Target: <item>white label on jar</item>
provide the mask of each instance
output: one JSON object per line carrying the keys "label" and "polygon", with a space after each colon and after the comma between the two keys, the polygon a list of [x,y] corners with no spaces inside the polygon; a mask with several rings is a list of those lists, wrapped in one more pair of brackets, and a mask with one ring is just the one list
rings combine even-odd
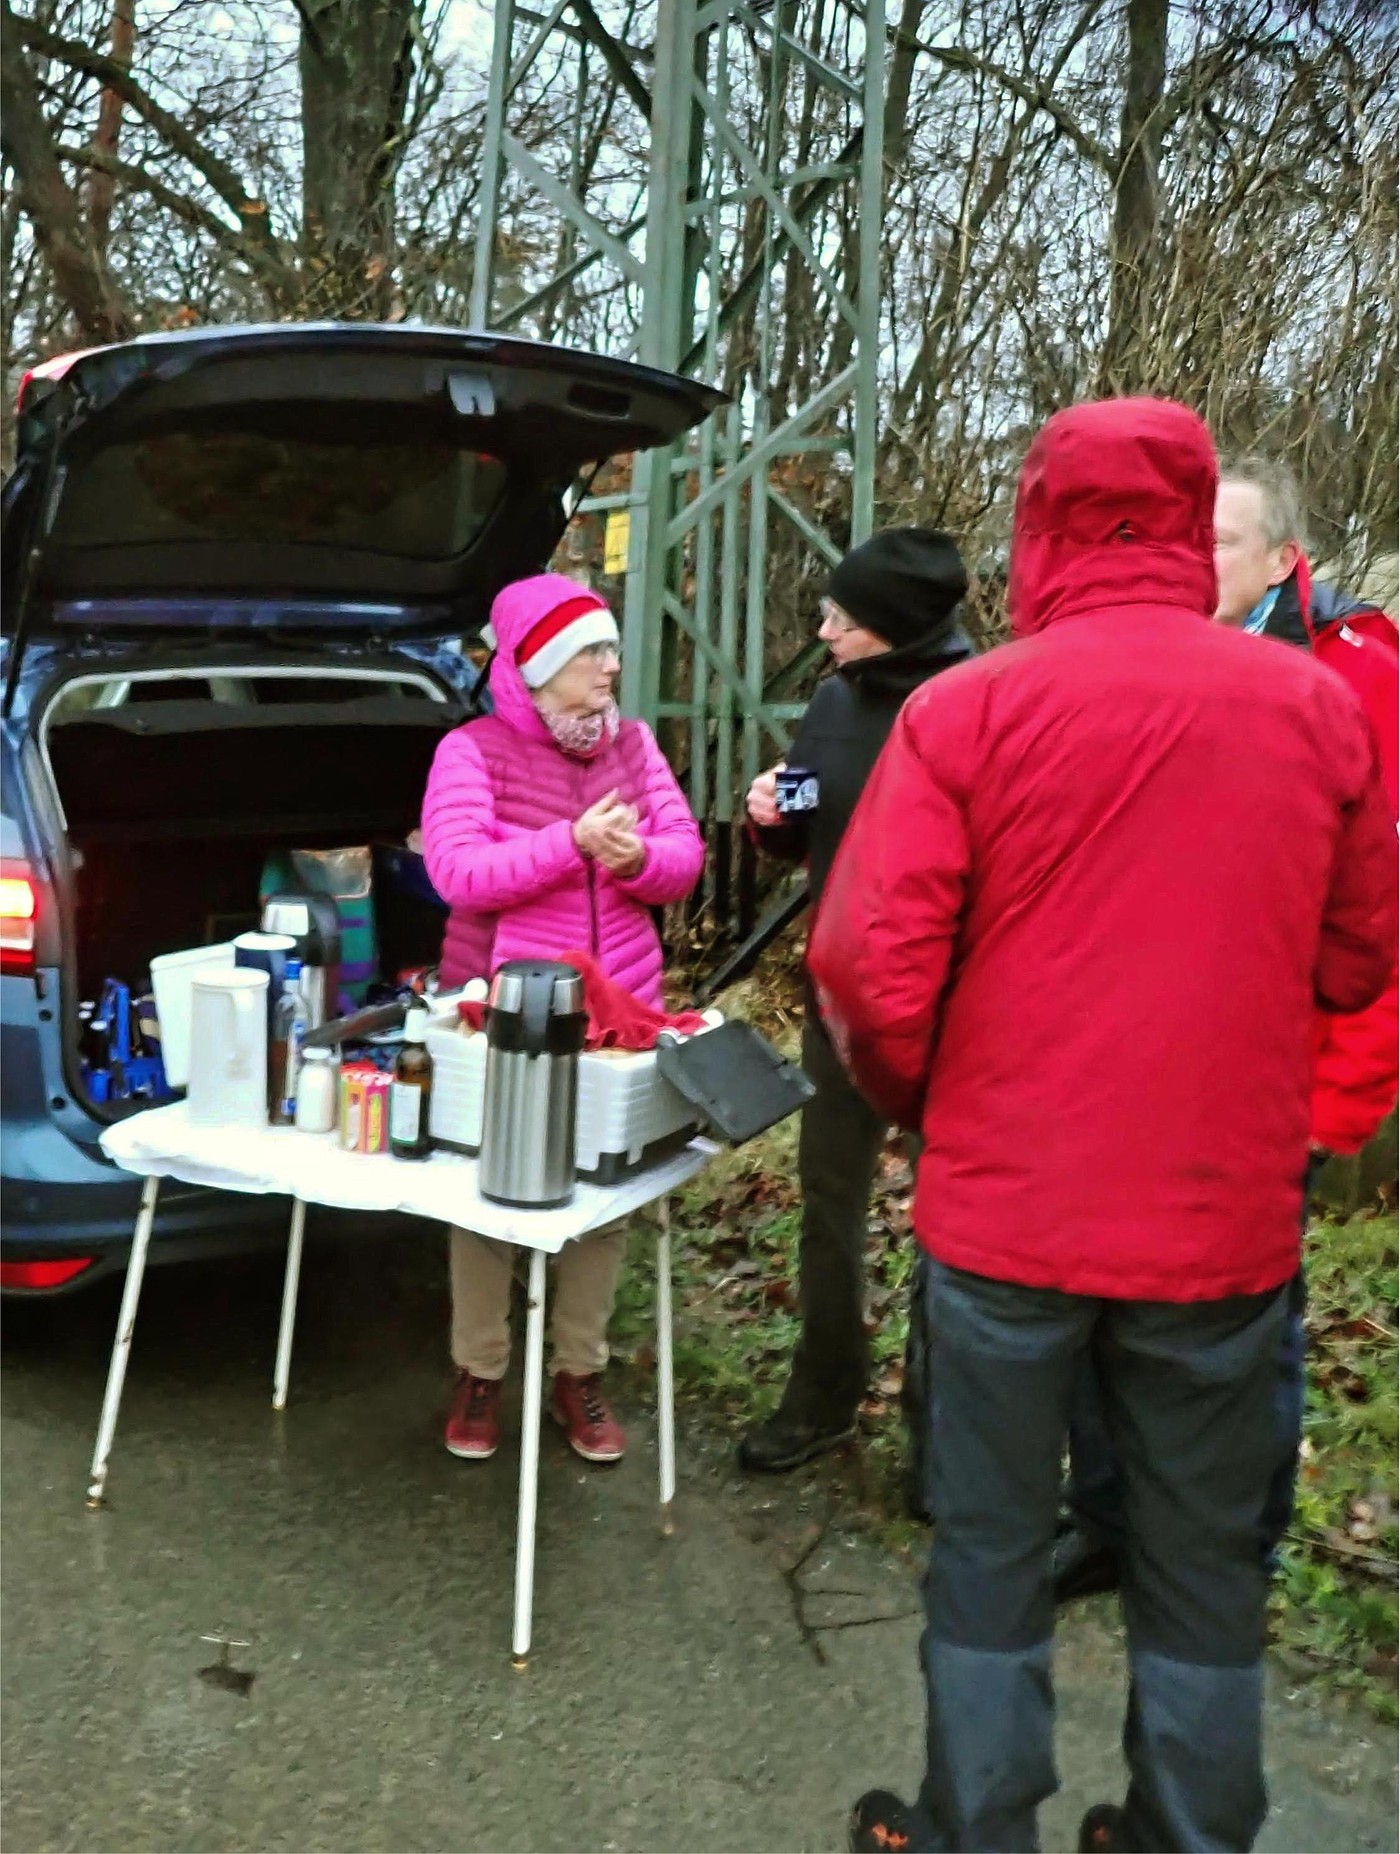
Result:
{"label": "white label on jar", "polygon": [[396,1143],[414,1145],[419,1142],[423,1092],[417,1085],[394,1082],[390,1090],[390,1137]]}

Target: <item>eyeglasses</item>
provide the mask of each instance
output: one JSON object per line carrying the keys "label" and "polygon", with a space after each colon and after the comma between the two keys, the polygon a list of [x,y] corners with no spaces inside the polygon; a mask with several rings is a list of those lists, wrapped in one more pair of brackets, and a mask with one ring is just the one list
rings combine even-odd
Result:
{"label": "eyeglasses", "polygon": [[862,628],[829,597],[823,597],[819,603],[819,610],[822,626],[829,626],[842,635]]}
{"label": "eyeglasses", "polygon": [[609,641],[585,645],[578,653],[600,663],[610,656],[614,658],[620,663],[621,657],[619,644]]}

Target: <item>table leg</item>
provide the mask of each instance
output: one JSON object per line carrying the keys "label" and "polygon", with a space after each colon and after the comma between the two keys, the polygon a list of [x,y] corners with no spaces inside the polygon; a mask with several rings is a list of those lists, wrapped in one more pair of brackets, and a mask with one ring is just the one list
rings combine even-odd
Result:
{"label": "table leg", "polygon": [[90,1475],[86,1505],[97,1509],[104,1503],[108,1466],[122,1395],[160,1184],[154,1175],[145,1180],[126,1273],[125,1282]]}
{"label": "table leg", "polygon": [[533,1250],[531,1257],[528,1288],[528,1308],[522,1419],[513,1646],[513,1663],[518,1670],[527,1666],[531,1637],[542,1394],[546,1282],[546,1256],[542,1250]]}
{"label": "table leg", "polygon": [[674,1531],[672,1508],[676,1488],[673,1355],[672,1346],[672,1297],[670,1211],[670,1199],[662,1199],[659,1208],[659,1229],[657,1243],[657,1338],[660,1495],[663,1534],[670,1537]]}
{"label": "table leg", "polygon": [[282,1303],[274,1373],[273,1408],[279,1412],[286,1407],[303,1246],[305,1205],[301,1199],[294,1199],[289,1234]]}

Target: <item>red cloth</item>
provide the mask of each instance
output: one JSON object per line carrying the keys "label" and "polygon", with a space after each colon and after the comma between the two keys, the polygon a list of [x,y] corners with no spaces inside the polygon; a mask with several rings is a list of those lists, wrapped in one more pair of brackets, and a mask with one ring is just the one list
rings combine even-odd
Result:
{"label": "red cloth", "polygon": [[[586,1050],[615,1049],[641,1051],[655,1048],[661,1030],[670,1029],[689,1036],[706,1028],[703,1016],[694,1010],[669,1013],[648,1006],[606,975],[597,960],[585,953],[573,950],[556,956],[579,971],[583,979],[585,1005],[589,1019],[585,1042]],[[481,1003],[462,1002],[458,1008],[461,1020],[477,1031],[483,1027],[485,1008]]]}
{"label": "red cloth", "polygon": [[864,1092],[899,1124],[923,1129],[914,1223],[921,1243],[946,1263],[995,1278],[1090,1296],[1193,1301],[1272,1289],[1298,1268],[1301,1183],[1308,1140],[1315,1002],[1354,1013],[1371,1005],[1390,979],[1396,938],[1395,829],[1369,728],[1349,691],[1306,653],[1212,624],[1215,461],[1206,427],[1182,406],[1123,399],[1057,414],[1033,443],[1018,491],[1011,571],[1013,642],[935,678],[908,701],[850,825],[816,921],[809,961],[829,1023]]}
{"label": "red cloth", "polygon": [[[1316,1028],[1311,1133],[1316,1144],[1341,1153],[1356,1152],[1372,1137],[1396,1103],[1399,1082],[1397,1048],[1400,1043],[1400,976],[1394,970],[1384,994],[1364,1012],[1343,1015],[1320,1013]],[[1400,816],[1400,664],[1396,657],[1395,628],[1384,614],[1369,607],[1316,626],[1309,615],[1311,592],[1308,562],[1302,559],[1297,570],[1298,598],[1315,656],[1345,680],[1365,710],[1373,732],[1393,819]]]}

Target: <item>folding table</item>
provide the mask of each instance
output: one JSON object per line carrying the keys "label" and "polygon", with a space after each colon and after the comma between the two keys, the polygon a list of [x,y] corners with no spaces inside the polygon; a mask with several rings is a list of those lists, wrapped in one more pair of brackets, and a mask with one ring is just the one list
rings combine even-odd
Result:
{"label": "folding table", "polygon": [[683,1151],[610,1187],[579,1183],[570,1204],[545,1211],[513,1208],[489,1202],[478,1191],[476,1160],[440,1151],[417,1163],[342,1151],[334,1135],[311,1135],[292,1128],[205,1127],[192,1123],[184,1102],[132,1116],[106,1129],[100,1143],[117,1166],[146,1178],[127,1269],[88,1489],[88,1506],[104,1504],[112,1447],[162,1177],[239,1193],[285,1195],[293,1200],[273,1381],[273,1408],[286,1408],[307,1203],[358,1211],[398,1212],[448,1223],[531,1250],[522,1419],[513,1645],[516,1666],[526,1665],[531,1635],[545,1316],[546,1261],[564,1247],[659,1200],[657,1251],[657,1334],[660,1495],[664,1530],[669,1532],[675,1477],[669,1195],[704,1168],[717,1148],[697,1139]]}

